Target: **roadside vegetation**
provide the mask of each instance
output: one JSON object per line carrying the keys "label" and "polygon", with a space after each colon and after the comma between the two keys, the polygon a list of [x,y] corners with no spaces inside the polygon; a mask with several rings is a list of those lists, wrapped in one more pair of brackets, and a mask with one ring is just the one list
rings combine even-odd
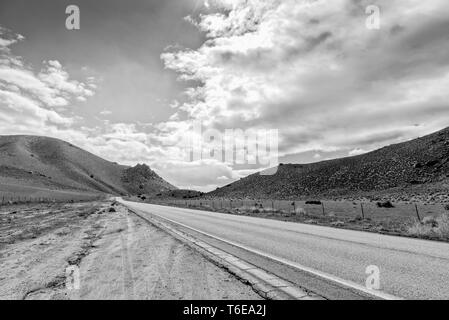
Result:
{"label": "roadside vegetation", "polygon": [[442,240],[449,241],[449,213],[445,213],[440,216],[435,218],[430,216],[423,219],[422,222],[416,222],[408,228],[408,234],[411,236],[421,238],[429,239],[433,239],[438,238]]}
{"label": "roadside vegetation", "polygon": [[384,234],[419,238],[443,241],[449,241],[449,216],[448,205],[435,204],[399,203],[388,201],[377,202],[333,201],[316,200],[298,201],[250,200],[215,200],[198,198],[194,200],[188,199],[165,199],[163,200],[143,196],[130,198],[130,200],[202,210],[220,212],[226,214],[242,215],[293,222],[379,233]]}

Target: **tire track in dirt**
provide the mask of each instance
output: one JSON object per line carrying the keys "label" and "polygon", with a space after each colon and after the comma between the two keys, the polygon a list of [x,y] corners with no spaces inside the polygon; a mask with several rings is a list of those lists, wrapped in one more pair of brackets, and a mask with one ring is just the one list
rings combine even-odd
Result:
{"label": "tire track in dirt", "polygon": [[[115,211],[110,211],[111,203],[88,203],[80,205],[65,205],[61,210],[61,205],[54,207],[43,206],[33,210],[26,209],[14,215],[15,221],[1,235],[6,243],[5,247],[1,249],[0,266],[0,298],[9,299],[134,299],[220,299],[229,297],[235,299],[259,299],[258,295],[227,273],[208,262],[199,254],[164,232],[131,213],[125,207],[114,205]],[[66,268],[72,265],[79,267],[80,285],[79,289],[64,286],[67,279]]]}
{"label": "tire track in dirt", "polygon": [[[156,266],[158,274],[158,280],[151,293],[151,297],[156,297],[163,296],[167,295],[167,290],[170,295],[177,296],[179,295],[172,280],[173,278],[171,275],[176,256],[179,254],[179,249],[182,245],[171,239],[170,247],[164,250],[161,255],[161,250],[154,245],[156,243],[160,243],[160,231],[157,230],[155,235],[152,231],[148,232],[149,244],[150,256],[154,258],[152,261]],[[167,256],[165,256],[165,252],[169,252]],[[163,261],[167,261],[164,264]]]}
{"label": "tire track in dirt", "polygon": [[122,268],[123,282],[124,292],[128,300],[134,300],[134,281],[132,259],[130,247],[133,245],[133,234],[134,232],[133,223],[128,214],[126,217],[126,227],[127,225],[126,233],[122,232],[120,234],[120,238],[122,249]]}

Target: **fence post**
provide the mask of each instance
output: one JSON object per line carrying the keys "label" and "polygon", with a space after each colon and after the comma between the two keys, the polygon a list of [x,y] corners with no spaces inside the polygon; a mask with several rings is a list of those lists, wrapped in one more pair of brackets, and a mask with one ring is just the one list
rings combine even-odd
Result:
{"label": "fence post", "polygon": [[363,203],[359,204],[361,205],[362,219],[364,220],[365,219],[364,210]]}
{"label": "fence post", "polygon": [[416,203],[415,204],[415,208],[417,216],[419,222],[422,223],[421,220],[419,213],[418,207]]}
{"label": "fence post", "polygon": [[322,211],[324,217],[325,215],[325,211],[324,202],[321,202],[322,207]]}
{"label": "fence post", "polygon": [[292,203],[292,205],[294,209],[294,213],[296,213],[296,204],[294,200]]}
{"label": "fence post", "polygon": [[230,200],[230,208],[232,211],[232,200]]}

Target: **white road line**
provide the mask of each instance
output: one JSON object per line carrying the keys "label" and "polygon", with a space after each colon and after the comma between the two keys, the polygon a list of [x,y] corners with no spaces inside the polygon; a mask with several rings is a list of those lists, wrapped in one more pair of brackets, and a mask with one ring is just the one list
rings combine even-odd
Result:
{"label": "white road line", "polygon": [[[363,286],[351,281],[342,279],[338,277],[325,273],[279,257],[266,253],[260,251],[232,241],[227,240],[197,229],[176,221],[166,218],[154,213],[150,213],[160,218],[170,222],[215,239],[256,254],[270,259],[279,262],[283,264],[294,268],[314,275],[349,288],[357,290],[369,295],[382,299],[387,300],[403,300],[403,298],[389,294],[379,290],[375,290],[369,289]],[[133,208],[137,210],[141,211],[141,209]]]}

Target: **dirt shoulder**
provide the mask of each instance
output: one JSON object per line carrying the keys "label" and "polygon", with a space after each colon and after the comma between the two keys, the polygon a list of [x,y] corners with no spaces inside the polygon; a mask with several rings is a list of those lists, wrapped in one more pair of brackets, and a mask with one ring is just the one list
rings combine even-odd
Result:
{"label": "dirt shoulder", "polygon": [[[201,255],[157,228],[148,224],[121,206],[117,206],[110,212],[110,203],[104,202],[73,204],[37,205],[26,207],[13,206],[0,208],[0,299],[254,299],[261,299],[250,287],[242,283],[225,271],[204,259]],[[75,274],[66,270],[79,272],[79,288],[68,289],[66,284]]]}

